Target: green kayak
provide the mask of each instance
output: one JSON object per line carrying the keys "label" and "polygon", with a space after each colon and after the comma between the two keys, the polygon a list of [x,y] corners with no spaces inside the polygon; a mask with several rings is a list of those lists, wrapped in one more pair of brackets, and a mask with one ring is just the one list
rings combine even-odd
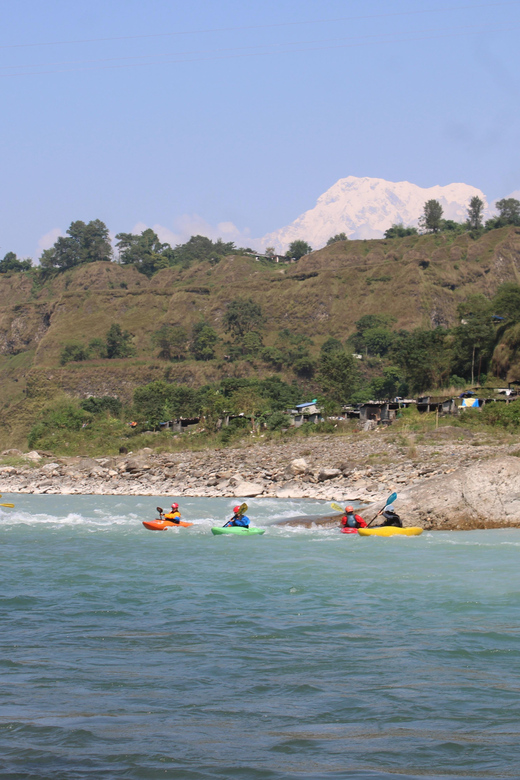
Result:
{"label": "green kayak", "polygon": [[214,535],[236,535],[243,536],[260,535],[265,533],[265,529],[262,529],[254,527],[247,528],[235,526],[230,527],[212,527],[211,530]]}

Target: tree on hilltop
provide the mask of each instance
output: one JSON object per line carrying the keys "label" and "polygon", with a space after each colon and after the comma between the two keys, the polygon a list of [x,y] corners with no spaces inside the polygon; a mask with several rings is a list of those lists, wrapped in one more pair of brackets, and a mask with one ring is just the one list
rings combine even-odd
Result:
{"label": "tree on hilltop", "polygon": [[112,247],[110,241],[108,227],[100,220],[94,220],[87,223],[80,221],[72,222],[65,237],[61,235],[51,248],[42,252],[40,263],[43,269],[57,268],[62,270],[86,263],[101,261],[110,261],[112,257]]}
{"label": "tree on hilltop", "polygon": [[169,244],[161,242],[155,232],[151,229],[146,229],[139,235],[128,233],[118,233],[116,236],[120,262],[127,265],[133,265],[140,272],[150,277],[157,271],[174,264],[174,251]]}
{"label": "tree on hilltop", "polygon": [[292,241],[286,253],[286,257],[298,260],[305,255],[312,252],[312,247],[304,240],[299,239]]}
{"label": "tree on hilltop", "polygon": [[331,237],[327,240],[326,246],[329,246],[335,243],[348,240],[348,237],[345,232],[341,232]]}
{"label": "tree on hilltop", "polygon": [[0,262],[0,273],[15,272],[19,272],[28,270],[32,267],[32,262],[30,258],[20,260],[14,252],[8,252]]}
{"label": "tree on hilltop", "polygon": [[482,217],[484,206],[484,202],[477,195],[471,198],[468,208],[467,224],[470,229],[475,230],[482,228]]}
{"label": "tree on hilltop", "polygon": [[418,231],[416,227],[410,226],[405,227],[403,223],[394,223],[391,227],[386,230],[384,234],[384,238],[386,239],[406,237],[412,235],[418,235]]}
{"label": "tree on hilltop", "polygon": [[422,228],[429,232],[437,233],[441,230],[442,222],[443,209],[439,201],[432,199],[424,203],[424,210],[419,222]]}
{"label": "tree on hilltop", "polygon": [[505,199],[502,199],[496,202],[496,206],[499,211],[499,221],[504,225],[511,224],[516,225],[520,225],[520,201],[514,198],[509,198]]}

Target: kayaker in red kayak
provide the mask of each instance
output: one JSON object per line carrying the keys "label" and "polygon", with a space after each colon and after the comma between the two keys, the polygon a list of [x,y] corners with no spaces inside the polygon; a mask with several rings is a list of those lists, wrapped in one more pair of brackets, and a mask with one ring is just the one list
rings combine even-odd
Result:
{"label": "kayaker in red kayak", "polygon": [[367,527],[367,523],[364,520],[360,515],[354,513],[354,508],[351,506],[346,506],[345,509],[345,515],[341,519],[341,526],[344,528],[362,528]]}
{"label": "kayaker in red kayak", "polygon": [[224,528],[232,526],[240,527],[249,528],[250,519],[244,514],[241,506],[236,506],[233,510],[234,514],[232,519],[223,526]]}
{"label": "kayaker in red kayak", "polygon": [[164,515],[164,519],[177,524],[179,523],[181,516],[180,509],[179,511],[179,506],[176,502],[171,505],[171,510]]}

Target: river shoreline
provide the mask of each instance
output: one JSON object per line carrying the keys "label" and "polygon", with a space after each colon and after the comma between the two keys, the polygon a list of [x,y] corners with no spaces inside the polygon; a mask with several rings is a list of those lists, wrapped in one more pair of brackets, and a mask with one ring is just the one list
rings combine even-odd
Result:
{"label": "river shoreline", "polygon": [[[401,501],[408,503],[409,524],[420,524],[424,527],[446,527],[446,514],[451,512],[455,527],[493,527],[520,524],[520,496],[517,517],[516,510],[505,519],[499,506],[495,517],[487,511],[480,521],[478,486],[481,482],[482,502],[489,504],[489,486],[484,478],[502,458],[508,460],[503,490],[511,492],[509,482],[515,478],[517,465],[520,478],[520,459],[515,456],[518,445],[479,438],[464,429],[446,427],[430,433],[427,440],[394,435],[389,431],[362,433],[355,437],[319,436],[294,441],[258,443],[233,449],[158,454],[149,449],[116,457],[98,458],[53,458],[47,453],[19,453],[18,460],[25,459],[22,466],[0,465],[0,490],[5,493],[80,495],[107,495],[164,496],[164,501],[185,496],[251,498],[271,497],[335,501],[341,504],[352,501],[381,505],[394,490],[398,493]],[[463,485],[477,474],[481,475],[476,481],[475,511],[462,499],[463,506],[455,511],[447,503],[439,520],[435,502],[443,494],[444,505],[451,489],[454,504],[459,483]],[[2,453],[5,460],[18,454],[13,450]],[[417,495],[422,495],[421,506],[413,505]],[[494,480],[494,489],[502,489]]]}

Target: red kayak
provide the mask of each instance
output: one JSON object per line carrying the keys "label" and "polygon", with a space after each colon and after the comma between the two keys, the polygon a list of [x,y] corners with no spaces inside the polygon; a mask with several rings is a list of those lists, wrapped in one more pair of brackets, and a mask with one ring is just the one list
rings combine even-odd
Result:
{"label": "red kayak", "polygon": [[146,529],[151,530],[161,531],[166,530],[169,528],[182,527],[189,527],[194,524],[190,522],[186,522],[181,520],[177,522],[166,520],[157,520],[153,521],[143,521],[143,524]]}
{"label": "red kayak", "polygon": [[358,529],[347,527],[340,529],[340,532],[346,534],[356,534],[358,533]]}

